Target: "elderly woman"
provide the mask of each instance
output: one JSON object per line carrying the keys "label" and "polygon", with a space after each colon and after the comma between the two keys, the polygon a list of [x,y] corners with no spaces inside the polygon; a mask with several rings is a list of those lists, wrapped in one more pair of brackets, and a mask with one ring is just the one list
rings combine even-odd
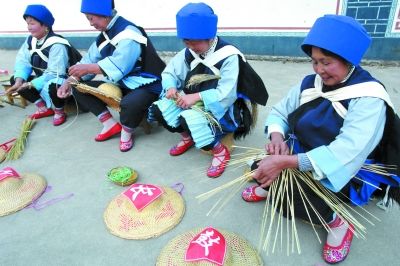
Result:
{"label": "elderly woman", "polygon": [[[380,186],[399,186],[399,180],[397,176],[383,178],[377,174],[367,173],[359,171],[367,159],[374,159],[378,162],[399,165],[398,142],[394,144],[397,149],[386,152],[394,145],[388,145],[388,137],[394,129],[393,124],[398,118],[394,112],[393,106],[383,85],[359,65],[362,58],[370,43],[371,39],[363,27],[351,17],[335,15],[326,15],[316,20],[302,45],[302,49],[312,60],[313,68],[316,74],[306,76],[299,86],[294,87],[283,100],[274,106],[266,121],[266,131],[270,140],[266,146],[267,156],[257,164],[254,178],[260,185],[247,188],[241,195],[245,201],[265,201],[269,187],[275,180],[279,180],[282,169],[297,168],[301,171],[311,171],[316,182],[321,184],[341,197],[342,193],[350,197],[352,203],[359,205],[366,204],[376,188]],[[344,260],[348,254],[353,236],[353,225],[338,215],[312,190],[307,185],[301,184],[310,202],[307,207],[310,211],[310,204],[316,208],[330,228],[326,242],[323,248],[323,258],[329,263],[335,263]],[[295,216],[309,221],[305,206],[301,204],[300,194],[297,188],[293,188],[294,202],[300,203],[295,206]],[[286,141],[287,137],[293,145],[293,152],[291,155]],[[320,223],[316,217],[311,215],[311,223]],[[365,182],[352,177],[356,175]]]}
{"label": "elderly woman", "polygon": [[[28,5],[23,15],[24,19],[28,25],[28,29],[31,34],[26,40],[19,50],[16,59],[14,76],[11,79],[12,86],[6,92],[11,93],[17,92],[23,97],[33,103],[37,106],[37,111],[29,117],[37,119],[54,115],[53,123],[56,126],[61,124],[66,120],[62,119],[62,114],[60,109],[52,110],[51,107],[52,104],[48,95],[47,90],[48,86],[56,79],[65,75],[69,64],[69,50],[71,46],[68,41],[61,36],[54,33],[52,29],[55,20],[51,12],[44,5]],[[34,72],[34,76],[30,75]]]}
{"label": "elderly woman", "polygon": [[[178,38],[182,38],[186,47],[173,57],[162,74],[162,82],[165,93],[164,97],[155,103],[152,109],[157,120],[161,122],[170,132],[177,132],[181,134],[181,141],[169,150],[171,156],[181,155],[194,145],[198,148],[211,151],[214,157],[207,171],[207,177],[216,178],[223,173],[230,158],[229,150],[221,142],[222,137],[237,130],[240,119],[234,105],[238,98],[238,90],[239,62],[241,53],[234,47],[216,36],[218,18],[210,6],[203,3],[189,3],[180,9],[176,16]],[[196,77],[201,77],[205,75],[210,79],[200,82],[195,82]]]}
{"label": "elderly woman", "polygon": [[[79,104],[97,116],[103,127],[100,133],[95,137],[95,141],[105,141],[117,134],[121,133],[119,148],[123,152],[129,151],[133,145],[133,132],[147,113],[148,108],[159,96],[162,89],[160,75],[165,65],[156,52],[150,40],[144,30],[118,15],[115,9],[113,0],[96,1],[92,0],[82,0],[81,9],[92,26],[101,32],[80,62],[69,69],[70,78],[57,90],[58,97],[66,97],[71,94],[72,89],[71,82],[79,81],[85,84],[96,87],[106,82],[116,84],[121,89],[123,97],[120,103],[120,118],[121,124],[115,120],[103,101],[90,94],[82,93],[74,88],[73,93]],[[97,74],[105,76],[104,81],[91,81]]]}

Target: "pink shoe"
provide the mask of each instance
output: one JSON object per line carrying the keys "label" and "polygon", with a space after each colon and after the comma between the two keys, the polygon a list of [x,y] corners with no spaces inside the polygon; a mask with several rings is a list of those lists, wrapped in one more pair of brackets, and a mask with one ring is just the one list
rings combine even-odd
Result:
{"label": "pink shoe", "polygon": [[126,152],[130,150],[131,148],[132,150],[133,144],[133,139],[131,136],[130,140],[126,141],[127,142],[120,141],[120,145],[119,145],[121,153],[122,152]]}
{"label": "pink shoe", "polygon": [[350,248],[353,236],[354,226],[350,223],[349,226],[345,235],[340,245],[336,247],[332,247],[327,243],[326,242],[323,248],[323,257],[326,262],[333,264],[333,263],[337,263],[342,261],[346,258],[350,251]]}
{"label": "pink shoe", "polygon": [[249,187],[247,187],[244,191],[243,189],[242,196],[243,200],[244,200],[247,202],[257,202],[261,201],[266,200],[267,197],[264,197],[256,195],[255,191],[258,186],[259,185],[254,185]]}
{"label": "pink shoe", "polygon": [[[207,176],[211,178],[215,178],[221,176],[224,171],[230,159],[230,155],[229,151],[225,146],[221,144],[223,148],[225,151],[224,155],[223,155],[215,156],[214,154],[213,158],[217,159],[220,163],[216,166],[213,166],[211,162],[211,164],[209,168],[207,170]],[[217,154],[219,153],[221,152],[217,152]],[[221,158],[223,156],[222,160]]]}
{"label": "pink shoe", "polygon": [[61,114],[58,114],[60,115],[56,118],[54,115],[53,120],[53,125],[56,126],[63,125],[61,124],[65,123],[67,118],[65,113]]}

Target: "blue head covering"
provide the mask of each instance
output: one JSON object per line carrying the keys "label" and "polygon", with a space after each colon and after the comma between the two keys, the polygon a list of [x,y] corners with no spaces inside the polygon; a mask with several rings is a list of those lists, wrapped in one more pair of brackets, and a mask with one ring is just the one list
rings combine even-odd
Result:
{"label": "blue head covering", "polygon": [[81,5],[81,12],[86,14],[90,14],[102,16],[106,16],[107,17],[112,15],[112,11],[114,8],[114,1],[112,0],[82,0]]}
{"label": "blue head covering", "polygon": [[326,15],[317,19],[303,42],[301,46],[302,50],[311,57],[311,46],[314,46],[325,49],[341,57],[356,66],[360,63],[361,59],[371,43],[371,39],[364,27],[353,18],[351,17],[340,15]]}
{"label": "blue head covering", "polygon": [[188,3],[183,7],[179,10],[176,16],[177,30],[177,36],[182,39],[199,40],[213,39],[216,35],[218,18],[211,7],[204,3]]}
{"label": "blue head covering", "polygon": [[51,28],[53,25],[55,20],[51,12],[43,5],[28,5],[23,15],[24,20],[28,16],[33,17],[34,19]]}

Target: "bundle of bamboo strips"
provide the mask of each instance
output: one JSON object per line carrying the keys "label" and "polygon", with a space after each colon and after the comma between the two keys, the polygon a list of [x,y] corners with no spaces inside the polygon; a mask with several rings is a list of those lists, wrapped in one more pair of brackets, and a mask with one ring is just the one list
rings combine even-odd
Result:
{"label": "bundle of bamboo strips", "polygon": [[5,160],[9,161],[10,160],[16,160],[20,158],[25,148],[25,144],[27,139],[28,134],[31,132],[31,128],[32,128],[35,122],[35,120],[30,118],[27,118],[23,121],[20,133],[11,149],[8,152],[6,156]]}

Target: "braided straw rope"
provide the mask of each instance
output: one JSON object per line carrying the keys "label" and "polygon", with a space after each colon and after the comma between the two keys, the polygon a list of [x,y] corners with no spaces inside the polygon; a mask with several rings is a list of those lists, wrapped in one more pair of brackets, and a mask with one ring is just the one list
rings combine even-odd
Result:
{"label": "braided straw rope", "polygon": [[[189,265],[204,266],[215,266],[216,264],[207,261],[187,262],[184,260],[187,247],[189,246],[191,240],[205,228],[200,229],[195,229],[179,235],[171,240],[162,250],[157,259],[157,266],[172,265],[191,266]],[[247,265],[256,266],[263,265],[262,260],[257,251],[245,240],[236,234],[217,229],[225,238],[227,247],[226,258],[225,256],[224,266],[237,265]]]}
{"label": "braided straw rope", "polygon": [[47,184],[46,180],[41,176],[36,174],[30,173],[23,173],[25,174],[20,174],[21,178],[8,177],[0,181],[0,217],[16,212],[22,209],[31,203],[36,199],[42,195],[46,188]]}
{"label": "braided straw rope", "polygon": [[114,109],[119,112],[120,110],[120,102],[122,97],[122,93],[120,88],[117,86],[113,84],[109,83],[104,83],[102,84],[97,88],[87,85],[83,83],[73,83],[74,87],[79,91],[83,93],[90,94],[98,98],[108,105],[110,107]]}
{"label": "braided straw rope", "polygon": [[139,212],[125,195],[121,194],[111,201],[104,212],[104,221],[109,231],[116,236],[127,239],[146,239],[156,237],[170,230],[178,224],[183,217],[185,210],[184,200],[179,193],[172,189],[167,187],[162,187],[164,193],[153,202]]}

